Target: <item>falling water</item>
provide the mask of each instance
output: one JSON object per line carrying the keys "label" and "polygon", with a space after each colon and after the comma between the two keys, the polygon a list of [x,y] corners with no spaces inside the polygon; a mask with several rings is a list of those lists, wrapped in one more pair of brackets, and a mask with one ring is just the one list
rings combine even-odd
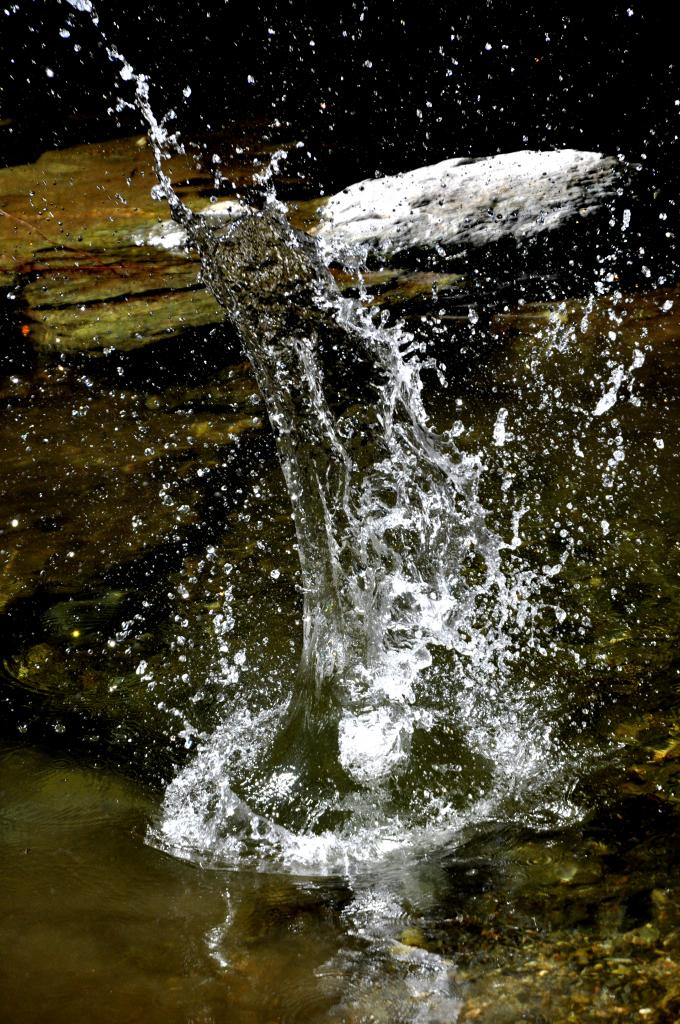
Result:
{"label": "falling water", "polygon": [[[251,709],[245,685],[241,702],[169,787],[156,841],[178,853],[228,860],[246,856],[320,868],[353,858],[366,859],[416,841],[416,828],[448,832],[495,809],[518,794],[543,791],[561,766],[550,741],[550,725],[533,702],[510,684],[520,646],[531,645],[532,622],[540,603],[541,576],[519,558],[521,509],[508,504],[504,533],[492,528],[480,495],[484,458],[458,450],[455,440],[460,424],[440,434],[431,427],[422,397],[422,369],[437,369],[402,326],[389,327],[354,300],[340,297],[317,241],[293,229],[269,186],[258,209],[240,209],[234,218],[196,217],[179,201],[161,167],[162,133],[150,110],[145,80],[136,91],[155,148],[159,188],[200,254],[204,279],[237,330],[256,374],[274,432],[295,521],[303,590],[303,650],[287,704]],[[476,772],[475,792],[461,809],[459,765],[427,766],[432,743],[461,728]],[[433,681],[433,651],[450,651],[448,677]],[[502,444],[503,412],[494,431],[495,444]]]}

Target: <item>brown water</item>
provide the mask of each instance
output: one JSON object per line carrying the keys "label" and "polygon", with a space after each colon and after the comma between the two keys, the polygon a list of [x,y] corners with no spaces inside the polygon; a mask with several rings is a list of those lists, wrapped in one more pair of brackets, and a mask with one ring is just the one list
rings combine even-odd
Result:
{"label": "brown water", "polygon": [[314,970],[338,950],[338,908],[347,894],[339,883],[337,895],[331,882],[318,889],[313,882],[205,871],[158,853],[143,842],[148,821],[158,808],[158,795],[116,774],[27,747],[3,745],[0,767],[0,790],[2,794],[2,965],[3,1019],[7,1021],[230,1021],[323,1019],[323,1010],[337,995],[337,985],[325,994]]}

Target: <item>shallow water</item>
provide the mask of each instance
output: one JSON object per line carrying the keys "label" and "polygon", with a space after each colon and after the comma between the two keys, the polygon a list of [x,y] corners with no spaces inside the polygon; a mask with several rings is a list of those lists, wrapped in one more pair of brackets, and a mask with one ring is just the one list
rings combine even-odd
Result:
{"label": "shallow water", "polygon": [[[595,307],[582,335],[583,309],[574,304],[549,319],[542,309],[498,319],[496,354],[473,373],[462,364],[454,392],[432,396],[432,413],[442,423],[455,408],[468,424],[458,443],[487,446],[499,417],[488,404],[507,409],[505,445],[488,446],[488,494],[498,495],[510,471],[539,502],[522,520],[529,557],[554,563],[561,551],[557,512],[570,502],[576,544],[554,582],[554,603],[569,614],[551,621],[555,648],[529,683],[553,728],[563,767],[552,803],[521,798],[444,829],[372,863],[299,876],[184,864],[147,844],[148,828],[159,828],[162,792],[128,780],[131,771],[157,779],[168,750],[201,741],[186,725],[204,731],[245,685],[266,707],[283,699],[298,656],[299,604],[293,534],[271,447],[239,450],[248,467],[236,509],[212,513],[226,538],[173,572],[178,591],[150,633],[85,608],[77,622],[91,626],[83,647],[73,643],[73,607],[26,623],[8,649],[14,679],[8,726],[20,734],[51,737],[43,749],[6,740],[3,755],[3,992],[12,1021],[92,1019],[93,1008],[114,1020],[409,1020],[417,1010],[428,1020],[516,1020],[525,1007],[547,1020],[632,1018],[671,1021],[677,1010],[676,952],[677,706],[676,645],[677,598],[671,542],[677,523],[672,438],[678,426],[669,398],[675,357],[664,292],[627,300],[631,330],[621,333],[615,364],[628,368],[645,324],[646,362],[635,371],[639,406],[617,394],[617,428],[594,421],[592,412],[610,387],[607,361],[596,365],[596,379],[568,373],[578,343],[579,359],[595,358],[609,315]],[[404,786],[431,790],[442,765],[460,765],[459,809],[469,811],[471,786],[485,786],[485,771],[470,753],[469,725],[485,726],[489,695],[480,690],[464,703],[467,724],[432,733],[426,756],[432,778],[404,778]],[[560,420],[560,437],[576,437],[583,455],[566,463],[562,450],[541,440]],[[450,655],[440,651],[426,678],[428,700],[451,672]],[[513,387],[521,370],[526,391],[562,392],[563,401],[522,403]],[[625,436],[625,476],[606,486],[619,434]],[[123,701],[111,690],[110,658],[115,656]],[[224,634],[224,586],[236,624]],[[165,585],[162,573],[149,577],[149,599]],[[586,630],[574,625],[574,609],[589,619]]]}
{"label": "shallow water", "polygon": [[341,904],[347,895],[339,883],[337,898],[331,883],[317,893],[313,881],[296,883],[272,877],[205,872],[158,853],[144,842],[145,829],[158,804],[158,796],[108,771],[88,767],[66,757],[54,757],[34,749],[4,745],[1,760],[3,893],[2,906],[2,967],[3,1015],[7,1021],[86,1021],[96,1019],[124,1021],[204,1021],[301,1019],[324,1005],[324,993],[316,993],[313,967],[337,951],[338,927],[333,928],[333,899]]}

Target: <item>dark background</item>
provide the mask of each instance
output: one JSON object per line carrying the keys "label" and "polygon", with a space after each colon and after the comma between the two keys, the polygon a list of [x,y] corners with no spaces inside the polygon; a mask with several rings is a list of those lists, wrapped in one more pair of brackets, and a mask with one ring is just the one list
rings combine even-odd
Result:
{"label": "dark background", "polygon": [[[100,3],[101,28],[138,71],[147,71],[153,84],[153,106],[159,112],[174,106],[184,131],[200,133],[258,120],[280,120],[334,166],[338,186],[362,173],[389,172],[456,155],[480,155],[522,148],[572,147],[622,153],[628,158],[671,167],[676,159],[680,91],[673,62],[674,33],[664,13],[672,8],[639,0],[594,5],[500,2],[455,3],[429,0],[383,4],[368,2],[326,4],[284,0],[277,3],[237,0],[146,0]],[[2,163],[32,159],[46,148],[141,130],[136,113],[108,114],[122,88],[88,15],[77,12],[64,0],[20,0],[0,14],[0,118],[12,120],[0,133]],[[187,84],[193,91],[188,101],[181,94]]]}

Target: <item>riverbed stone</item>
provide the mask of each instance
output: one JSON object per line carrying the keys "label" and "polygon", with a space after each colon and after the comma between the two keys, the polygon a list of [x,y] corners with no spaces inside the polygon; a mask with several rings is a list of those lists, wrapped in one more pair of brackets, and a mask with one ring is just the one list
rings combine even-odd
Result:
{"label": "riverbed stone", "polygon": [[100,578],[114,565],[134,559],[192,523],[200,522],[199,508],[211,468],[221,465],[242,434],[258,430],[262,424],[254,381],[246,363],[219,371],[208,387],[189,389],[176,387],[149,405],[145,394],[110,386],[105,390],[79,372],[59,365],[39,371],[30,382],[19,380],[4,387],[4,398],[12,413],[0,423],[0,448],[3,452],[0,486],[3,509],[0,544],[4,553],[0,581],[0,610],[38,587],[56,592],[74,592]]}

